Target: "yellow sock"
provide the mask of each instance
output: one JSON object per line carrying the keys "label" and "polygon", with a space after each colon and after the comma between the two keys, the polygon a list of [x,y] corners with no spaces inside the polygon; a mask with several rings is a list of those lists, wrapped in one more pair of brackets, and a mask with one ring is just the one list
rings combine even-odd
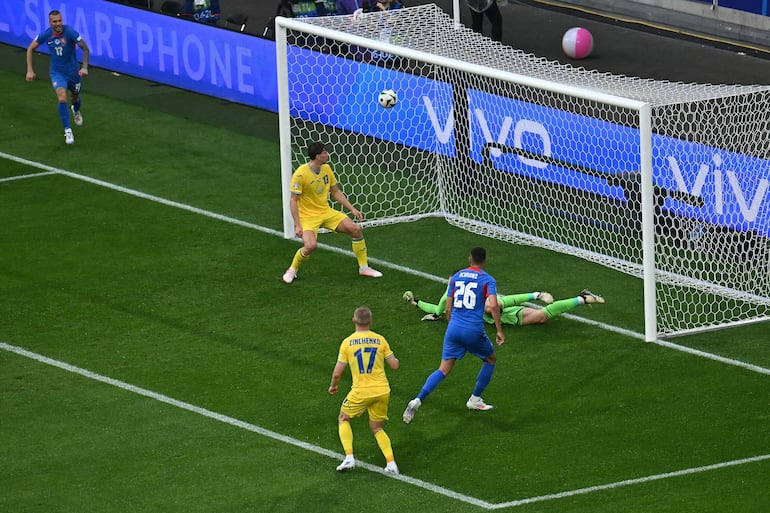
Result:
{"label": "yellow sock", "polygon": [[291,268],[297,271],[302,264],[308,260],[311,256],[305,256],[303,252],[301,247],[295,254],[291,264]]}
{"label": "yellow sock", "polygon": [[352,249],[355,255],[360,268],[368,265],[368,258],[367,249],[365,244],[365,240],[363,239],[352,241]]}
{"label": "yellow sock", "polygon": [[345,421],[338,424],[339,435],[345,454],[348,456],[353,454],[353,434],[351,426],[349,421]]}
{"label": "yellow sock", "polygon": [[394,461],[394,457],[391,442],[389,437],[384,430],[380,429],[374,435],[378,445],[385,457],[387,463]]}

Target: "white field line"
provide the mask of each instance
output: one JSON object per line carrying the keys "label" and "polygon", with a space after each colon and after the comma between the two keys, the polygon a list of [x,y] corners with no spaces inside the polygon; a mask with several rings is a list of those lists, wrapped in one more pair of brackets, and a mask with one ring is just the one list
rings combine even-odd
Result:
{"label": "white field line", "polygon": [[[0,349],[103,383],[218,421],[242,429],[324,456],[341,461],[343,455],[303,441],[203,408],[115,379],[32,352],[20,347],[0,342]],[[453,499],[489,510],[508,508],[539,502],[554,500],[654,481],[710,471],[736,466],[770,460],[770,454],[752,457],[703,466],[589,487],[495,504],[459,493],[431,483],[404,475],[392,475],[385,473],[382,468],[359,460],[357,466],[435,493]]]}
{"label": "white field line", "polygon": [[[42,173],[9,178],[3,180],[20,179],[51,174],[59,174],[90,183],[130,195],[184,210],[279,237],[283,237],[283,232],[212,212],[103,181],[57,168],[9,154],[0,151],[0,157],[46,171]],[[700,357],[770,376],[770,369],[745,362],[702,351],[659,339],[651,343]],[[563,314],[561,317],[597,327],[604,330],[614,332],[624,336],[644,340],[644,334],[570,314]],[[446,277],[438,276],[375,258],[369,257],[370,261],[378,266],[387,268],[441,283],[446,283]],[[326,250],[349,256],[354,256],[351,251],[342,249],[319,242],[318,247]]]}
{"label": "white field line", "polygon": [[45,172],[37,173],[8,177],[4,178],[0,178],[0,183],[4,182],[27,179],[54,174],[58,174],[58,171],[47,171]]}
{"label": "white field line", "polygon": [[607,490],[665,479],[715,470],[752,463],[770,460],[770,454],[767,454],[758,456],[687,469],[671,472],[653,475],[634,479],[625,480],[607,484],[588,487],[574,490],[502,503],[495,504],[491,509],[499,509],[564,498],[590,493],[598,491]]}
{"label": "white field line", "polygon": [[[0,348],[102,382],[244,429],[332,458],[341,459],[341,454],[208,410],[144,389],[42,356],[14,346],[0,342]],[[770,454],[754,457],[612,483],[502,503],[494,504],[475,498],[417,479],[403,475],[389,476],[418,487],[464,502],[487,509],[498,509],[563,498],[678,476],[703,472],[770,459]],[[127,188],[0,152],[1,157],[47,171],[41,173],[8,178],[1,181],[42,176],[56,173],[131,195],[277,236],[283,237],[282,232]],[[769,375],[770,370],[743,362],[726,358],[664,341],[658,340],[659,345]],[[565,313],[563,317],[644,341],[643,334]],[[411,268],[372,258],[372,262],[378,265],[438,282],[443,284],[447,278],[422,272]],[[323,249],[351,256],[352,252],[324,244],[319,244]],[[359,466],[370,471],[384,473],[379,467],[360,461]]]}
{"label": "white field line", "polygon": [[[324,456],[341,461],[344,455],[240,420],[203,408],[115,379],[32,352],[20,347],[0,342],[0,349],[82,376],[86,378],[107,384],[190,412],[245,430]],[[487,509],[491,509],[495,505],[415,478],[402,475],[396,475],[386,474],[381,467],[357,460],[357,466],[372,472],[376,472],[450,498]]]}

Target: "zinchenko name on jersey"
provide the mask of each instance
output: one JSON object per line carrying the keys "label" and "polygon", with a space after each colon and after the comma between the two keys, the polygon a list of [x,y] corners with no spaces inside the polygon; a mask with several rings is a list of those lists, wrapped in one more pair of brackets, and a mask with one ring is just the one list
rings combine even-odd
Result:
{"label": "zinchenko name on jersey", "polygon": [[350,340],[349,344],[350,346],[359,345],[370,344],[379,345],[381,344],[380,340],[376,338],[365,337],[363,338],[358,338]]}

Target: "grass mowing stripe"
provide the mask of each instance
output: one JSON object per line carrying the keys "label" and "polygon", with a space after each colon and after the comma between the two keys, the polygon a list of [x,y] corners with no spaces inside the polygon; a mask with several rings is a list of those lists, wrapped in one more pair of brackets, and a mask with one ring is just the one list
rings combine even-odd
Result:
{"label": "grass mowing stripe", "polygon": [[[485,509],[497,509],[510,508],[534,503],[560,499],[628,486],[647,483],[653,481],[706,472],[736,466],[770,460],[770,454],[757,456],[653,475],[540,496],[495,504],[475,498],[417,479],[402,475],[394,476],[386,473],[380,467],[363,462],[358,462],[358,466],[426,490]],[[343,455],[303,441],[203,408],[139,387],[80,368],[27,350],[20,347],[0,342],[0,349],[100,382],[218,421],[245,430],[324,456],[335,459],[342,459]]]}
{"label": "grass mowing stripe", "polygon": [[[32,352],[20,347],[0,342],[0,349],[82,376],[86,378],[107,384],[190,412],[282,442],[320,455],[339,460],[343,459],[344,455],[228,416],[203,408],[115,379]],[[417,479],[402,475],[393,475],[385,473],[380,467],[357,460],[357,466],[364,468],[444,496],[487,509],[491,509],[494,505],[488,502],[478,499]]]}
{"label": "grass mowing stripe", "polygon": [[[202,215],[262,232],[271,235],[283,237],[283,233],[273,229],[181,203],[145,193],[100,180],[50,166],[2,152],[0,152],[0,157],[47,171],[48,172],[30,176],[40,176],[48,174],[59,174],[162,204]],[[658,339],[652,343],[663,347],[763,374],[770,375],[770,369],[733,359],[668,342]],[[644,340],[644,335],[633,331],[569,314],[563,314],[562,317],[634,338]],[[370,257],[370,261],[376,265],[399,271],[441,283],[446,283],[446,277],[440,277],[386,261]],[[354,256],[351,251],[324,244],[319,242],[318,247],[329,251],[348,256]]]}

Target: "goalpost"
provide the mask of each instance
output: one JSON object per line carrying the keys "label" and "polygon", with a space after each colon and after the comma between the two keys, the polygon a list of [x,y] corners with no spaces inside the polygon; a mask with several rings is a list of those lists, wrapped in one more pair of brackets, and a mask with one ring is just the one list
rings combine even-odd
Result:
{"label": "goalpost", "polygon": [[[559,64],[502,45],[463,27],[433,4],[380,13],[276,21],[280,135],[285,237],[294,237],[288,205],[289,181],[294,168],[307,160],[306,144],[318,140],[331,145],[335,170],[351,200],[364,212],[369,226],[440,217],[462,229],[512,243],[533,245],[573,255],[643,279],[646,341],[770,319],[770,124],[766,119],[770,87],[687,84],[613,75]],[[382,89],[394,89],[400,98],[395,108],[383,109],[376,100]]]}

